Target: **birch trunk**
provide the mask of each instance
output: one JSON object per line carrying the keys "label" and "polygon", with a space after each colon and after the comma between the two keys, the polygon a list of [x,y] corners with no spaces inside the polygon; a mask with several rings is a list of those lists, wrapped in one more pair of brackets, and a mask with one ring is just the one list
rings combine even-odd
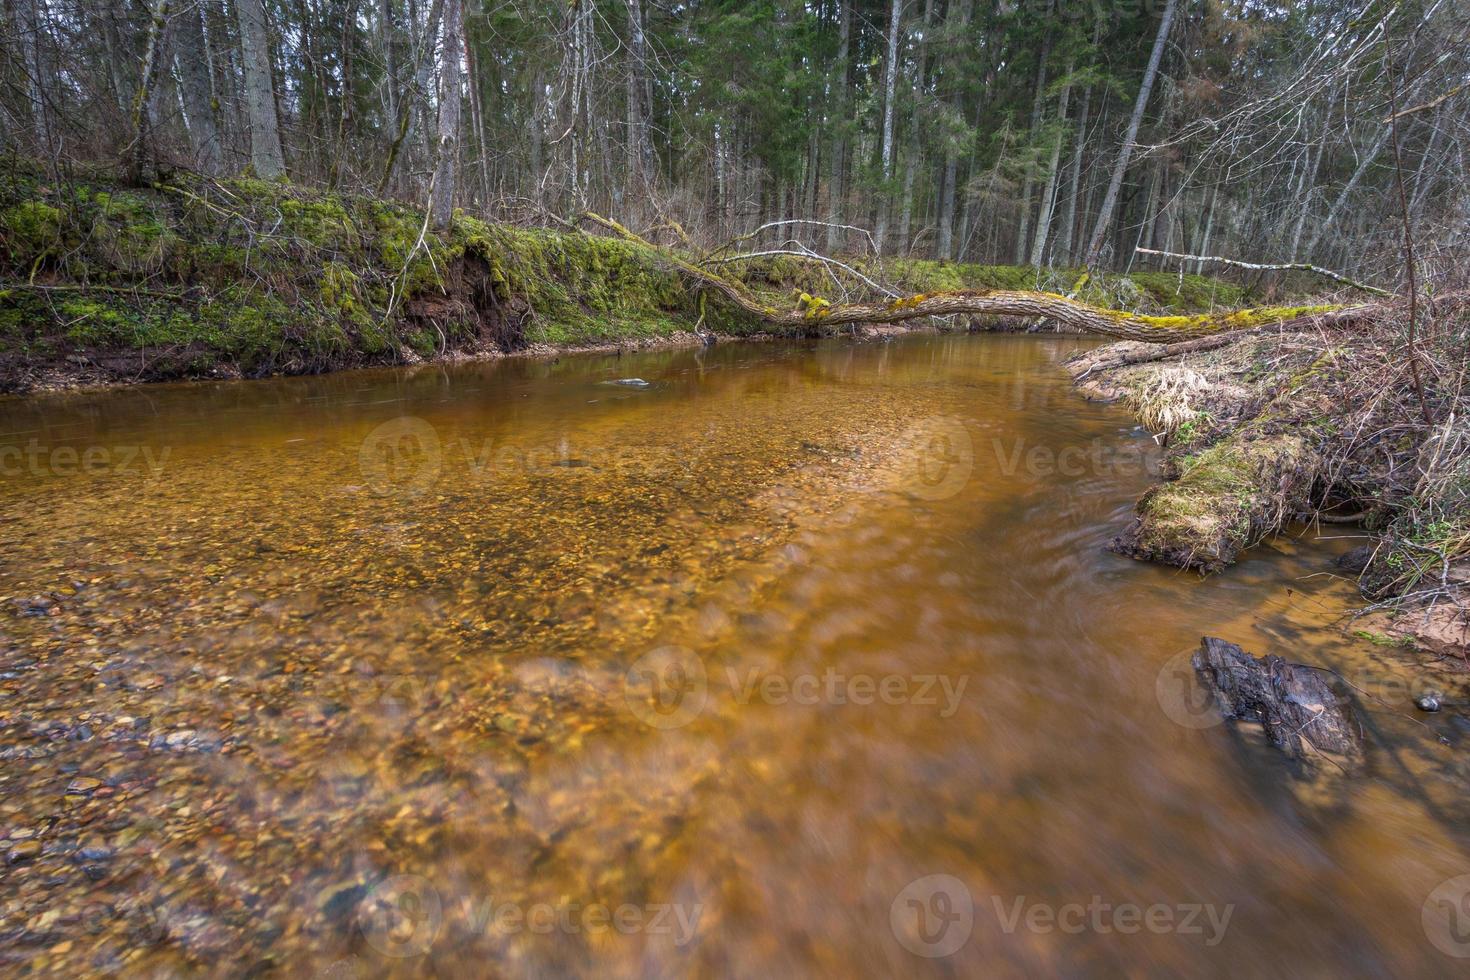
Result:
{"label": "birch trunk", "polygon": [[432,184],[431,223],[436,230],[447,231],[451,225],[455,198],[457,161],[461,108],[461,74],[460,70],[461,36],[461,0],[445,0],[443,16],[443,39],[440,48],[440,73],[436,167]]}

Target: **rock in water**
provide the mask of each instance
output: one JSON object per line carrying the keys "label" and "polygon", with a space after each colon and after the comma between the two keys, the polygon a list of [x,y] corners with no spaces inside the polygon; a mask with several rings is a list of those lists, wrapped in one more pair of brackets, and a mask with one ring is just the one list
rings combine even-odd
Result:
{"label": "rock in water", "polygon": [[1357,575],[1366,570],[1376,551],[1376,547],[1369,545],[1360,545],[1339,556],[1334,563],[1337,568],[1346,573]]}
{"label": "rock in water", "polygon": [[1440,710],[1441,704],[1440,698],[1436,692],[1428,692],[1415,700],[1415,704],[1421,711],[1430,712],[1436,712]]}
{"label": "rock in water", "polygon": [[1271,742],[1293,759],[1302,759],[1314,750],[1357,761],[1361,756],[1360,732],[1346,707],[1329,686],[1320,671],[1289,663],[1274,655],[1256,659],[1236,645],[1217,638],[1205,637],[1193,658],[1194,669],[1204,684],[1214,693],[1224,718],[1253,720],[1262,723]]}

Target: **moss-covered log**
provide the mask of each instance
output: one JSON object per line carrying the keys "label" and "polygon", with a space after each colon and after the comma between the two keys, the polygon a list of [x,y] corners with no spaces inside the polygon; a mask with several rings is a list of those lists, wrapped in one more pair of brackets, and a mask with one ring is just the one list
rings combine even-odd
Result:
{"label": "moss-covered log", "polygon": [[1180,315],[1151,315],[1103,308],[1052,292],[996,289],[947,291],[933,294],[917,294],[874,302],[832,304],[819,298],[804,297],[798,308],[785,312],[764,304],[744,286],[668,249],[659,248],[613,220],[589,212],[585,217],[630,240],[661,253],[680,271],[704,283],[750,314],[772,324],[793,328],[816,323],[836,325],[854,323],[888,324],[929,316],[993,316],[1049,319],[1083,332],[1127,340],[1163,343],[1200,338],[1224,332],[1255,329],[1267,326],[1326,325],[1355,322],[1382,310],[1380,303],[1261,307],[1241,310]]}

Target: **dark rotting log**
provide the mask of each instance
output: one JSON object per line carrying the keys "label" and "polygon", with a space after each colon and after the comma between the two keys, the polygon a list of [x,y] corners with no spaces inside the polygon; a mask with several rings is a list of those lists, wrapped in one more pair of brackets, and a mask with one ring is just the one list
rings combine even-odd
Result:
{"label": "dark rotting log", "polygon": [[1201,681],[1210,689],[1224,718],[1261,722],[1269,740],[1292,759],[1306,759],[1313,751],[1355,761],[1361,758],[1361,734],[1348,708],[1328,684],[1323,672],[1306,666],[1291,664],[1274,654],[1256,658],[1238,646],[1218,638],[1204,637],[1192,663]]}

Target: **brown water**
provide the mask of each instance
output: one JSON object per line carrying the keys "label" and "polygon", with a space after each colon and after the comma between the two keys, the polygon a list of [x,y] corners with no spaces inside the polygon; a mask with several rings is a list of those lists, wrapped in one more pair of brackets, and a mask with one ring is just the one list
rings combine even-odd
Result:
{"label": "brown water", "polygon": [[[1414,715],[1403,654],[1339,628],[1356,595],[1330,564],[1353,541],[1282,538],[1210,581],[1104,552],[1152,476],[1152,443],[1119,408],[1084,403],[1057,364],[1082,341],[984,336],[736,347],[56,396],[0,405],[0,826],[9,863],[0,868],[0,964],[56,971],[314,975],[857,975],[1454,974],[1470,904],[1448,879],[1470,872],[1466,735],[1451,713]],[[1180,658],[1204,632],[1341,671],[1363,689],[1370,746],[1363,770],[1299,780],[1257,734],[1195,709]],[[633,375],[648,388],[606,384]]]}

